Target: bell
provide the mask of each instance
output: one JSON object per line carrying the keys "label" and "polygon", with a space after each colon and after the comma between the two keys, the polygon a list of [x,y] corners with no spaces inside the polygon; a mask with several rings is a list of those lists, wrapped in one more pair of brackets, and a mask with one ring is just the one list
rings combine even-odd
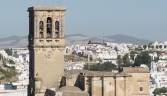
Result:
{"label": "bell", "polygon": [[48,24],[48,28],[51,28],[51,24]]}

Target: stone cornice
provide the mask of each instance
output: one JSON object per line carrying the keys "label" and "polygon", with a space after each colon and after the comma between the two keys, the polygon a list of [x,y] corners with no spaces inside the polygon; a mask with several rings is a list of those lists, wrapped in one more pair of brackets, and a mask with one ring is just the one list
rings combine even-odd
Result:
{"label": "stone cornice", "polygon": [[38,39],[43,40],[41,39],[50,40],[55,40],[64,39],[66,38],[60,37],[61,38],[52,37],[54,38],[50,38],[44,37],[46,38],[42,37],[44,38],[37,37],[35,37],[31,39]]}
{"label": "stone cornice", "polygon": [[132,77],[132,75],[126,74],[121,74],[117,73],[119,74],[103,74],[105,75],[97,74],[92,74],[90,75],[91,74],[80,75],[82,76],[95,77]]}
{"label": "stone cornice", "polygon": [[32,48],[65,48],[65,45],[61,44],[60,46],[60,44],[56,46],[40,46],[30,45],[27,47]]}
{"label": "stone cornice", "polygon": [[66,7],[62,6],[32,6],[34,7],[29,7],[27,11],[30,11],[28,12],[33,11],[63,11],[67,10]]}

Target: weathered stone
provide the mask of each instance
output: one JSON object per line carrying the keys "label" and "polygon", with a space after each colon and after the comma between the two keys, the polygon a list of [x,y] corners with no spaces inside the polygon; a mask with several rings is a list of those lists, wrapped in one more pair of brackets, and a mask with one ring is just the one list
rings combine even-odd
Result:
{"label": "weathered stone", "polygon": [[[64,49],[65,45],[64,32],[64,16],[66,8],[61,6],[62,7],[46,6],[36,6],[28,8],[29,16],[29,43],[28,47],[30,52],[30,57],[29,82],[29,91],[28,96],[38,96],[37,94],[41,92],[45,92],[46,89],[59,86],[59,83],[60,79],[64,74]],[[35,81],[35,79],[36,75],[40,76],[41,80],[40,82]]]}

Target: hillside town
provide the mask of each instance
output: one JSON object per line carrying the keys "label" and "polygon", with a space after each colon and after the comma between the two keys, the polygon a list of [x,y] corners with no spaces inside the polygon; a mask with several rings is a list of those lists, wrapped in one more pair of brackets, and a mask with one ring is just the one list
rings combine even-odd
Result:
{"label": "hillside town", "polygon": [[[26,96],[27,92],[27,87],[29,83],[29,53],[28,49],[24,48],[11,48],[7,49],[1,49],[0,51],[1,59],[0,70],[1,68],[0,75],[0,91],[3,92],[4,92],[4,94],[0,94],[2,96],[12,96],[10,95],[20,96],[20,92],[21,94],[21,96]],[[12,77],[6,76],[6,71],[10,70],[10,68],[13,68],[17,73],[14,75],[10,75],[13,76]],[[10,74],[12,74],[13,71],[9,71]],[[13,81],[13,78],[17,78],[15,79]]]}
{"label": "hillside town", "polygon": [[[162,88],[166,88],[167,86],[167,46],[167,42],[154,42],[147,45],[138,45],[122,43],[112,43],[108,42],[104,44],[78,44],[70,46],[67,46],[65,49],[65,56],[68,55],[78,55],[78,56],[87,58],[87,61],[85,62],[81,61],[77,61],[73,62],[73,60],[66,62],[65,63],[65,70],[84,69],[85,66],[100,63],[110,62],[118,67],[121,64],[125,65],[125,63],[127,63],[131,64],[128,66],[134,66],[137,60],[137,57],[141,54],[139,53],[146,52],[149,56],[150,61],[149,63],[151,64],[145,64],[141,62],[141,63],[134,67],[148,67],[150,70],[150,96],[154,96],[155,93]],[[120,61],[119,58],[120,57],[123,59],[121,63],[118,61]],[[129,58],[124,60],[125,56],[129,56],[127,57]],[[112,69],[113,72],[117,72],[119,71],[113,70]]]}
{"label": "hillside town", "polygon": [[[109,70],[116,73],[118,72],[117,68],[121,66],[142,67],[146,67],[150,69],[150,96],[154,96],[154,94],[158,89],[167,87],[167,42],[154,42],[147,45],[138,45],[122,43],[113,43],[107,42],[105,43],[99,43],[83,44],[79,44],[68,46],[67,45],[64,51],[65,58],[64,65],[64,69],[65,71],[72,70],[89,70],[92,65],[99,64],[105,64],[106,62],[110,62],[110,63],[115,65],[116,67],[115,69],[111,68],[113,70]],[[18,78],[17,79],[12,81],[13,80],[9,78],[0,78],[0,90],[8,93],[15,92],[16,95],[18,90],[18,93],[20,89],[24,94],[26,94],[27,88],[29,81],[29,53],[28,49],[24,48],[9,48],[8,50],[6,49],[2,49],[0,50],[1,58],[1,63],[0,68],[3,69],[4,67],[4,61],[5,63],[6,61],[5,66],[12,67],[17,71],[17,75],[14,75]],[[137,63],[137,59],[142,52],[146,52],[149,56],[150,62],[150,64],[145,64],[143,63],[134,65]],[[3,77],[2,71],[1,70],[0,75],[2,77]],[[85,69],[87,65],[88,67],[89,68]],[[11,53],[9,52],[11,49]]]}

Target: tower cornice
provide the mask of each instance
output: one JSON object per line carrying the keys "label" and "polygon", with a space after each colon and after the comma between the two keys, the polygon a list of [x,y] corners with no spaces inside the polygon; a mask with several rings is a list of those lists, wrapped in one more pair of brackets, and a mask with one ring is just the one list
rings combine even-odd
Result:
{"label": "tower cornice", "polygon": [[63,11],[67,10],[66,7],[62,6],[32,6],[34,7],[29,7],[27,11],[30,11],[28,12],[33,11]]}

